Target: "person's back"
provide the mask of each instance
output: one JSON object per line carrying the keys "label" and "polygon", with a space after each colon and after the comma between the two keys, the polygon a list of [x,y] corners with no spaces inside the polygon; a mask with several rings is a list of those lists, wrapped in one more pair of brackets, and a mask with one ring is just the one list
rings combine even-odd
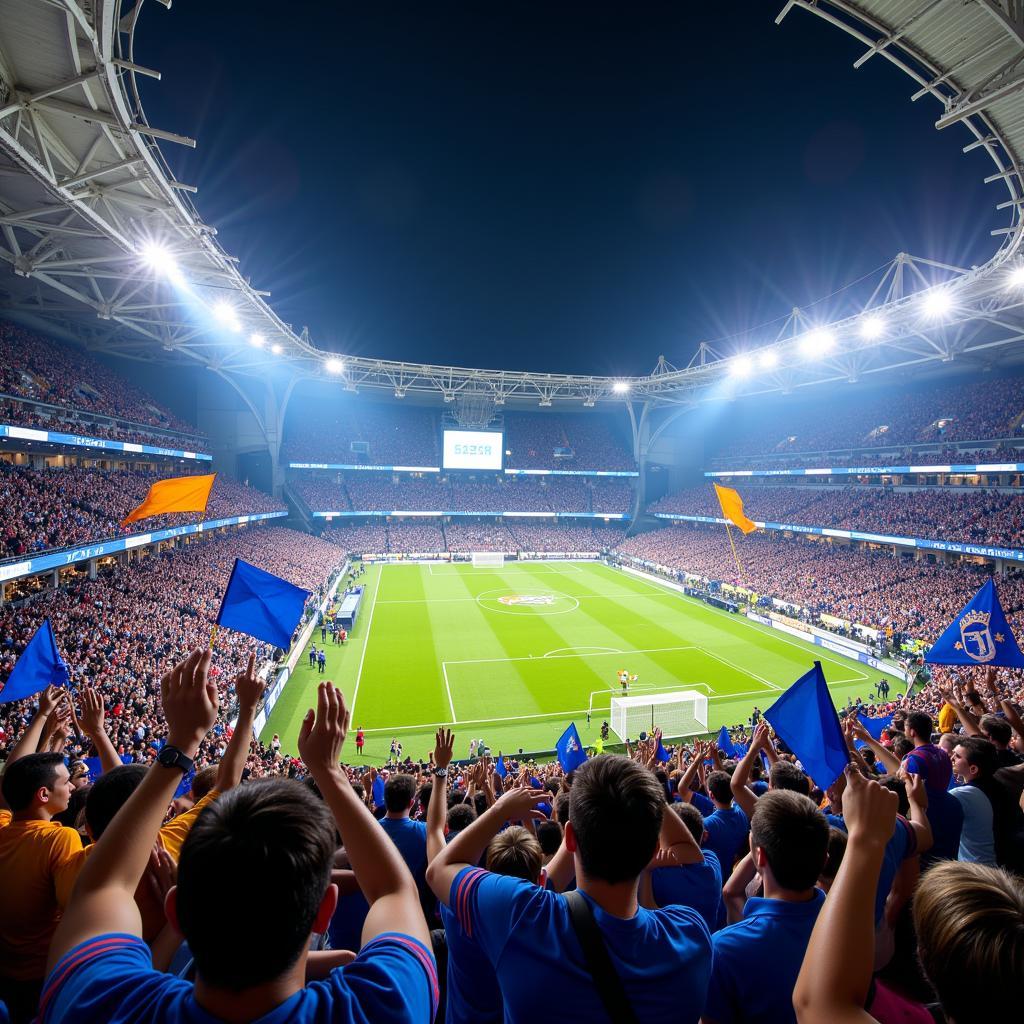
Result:
{"label": "person's back", "polygon": [[772,791],[759,798],[751,823],[750,845],[755,867],[763,875],[764,897],[747,899],[743,919],[714,935],[714,966],[703,1018],[705,1024],[785,1024],[796,1021],[792,1003],[792,993],[815,922],[825,897],[815,885],[827,859],[829,827],[825,818],[809,798],[790,791]]}
{"label": "person's back", "polygon": [[716,855],[724,872],[729,873],[749,831],[749,820],[743,810],[734,805],[729,776],[725,772],[715,771],[710,774],[707,781],[708,792],[714,804],[714,811],[705,817],[705,827],[707,834],[705,846]]}
{"label": "person's back", "polygon": [[380,824],[400,853],[416,883],[425,909],[433,903],[426,885],[425,875],[427,862],[426,828],[424,823],[412,820],[410,813],[416,794],[416,786],[414,778],[408,774],[391,774],[385,784],[384,791],[386,814],[380,820]]}
{"label": "person's back", "polygon": [[[712,850],[705,849],[703,862],[654,868],[651,872],[651,885],[653,900],[657,907],[664,907],[675,904],[689,907],[698,911],[710,931],[714,931],[717,927],[722,904],[722,892],[723,880],[720,862]],[[679,816],[699,844],[706,838],[704,823],[700,812],[690,804],[675,804],[669,809]]]}
{"label": "person's back", "polygon": [[[570,820],[565,829],[566,848],[575,855],[577,889],[600,933],[623,993],[639,1022],[696,1022],[700,1017],[711,968],[710,933],[700,915],[689,907],[675,906],[653,911],[637,906],[637,880],[657,848],[664,807],[664,791],[651,772],[622,757],[602,755],[577,768],[570,793]],[[479,841],[498,829],[506,818],[522,818],[521,803],[533,808],[548,794],[514,789],[470,826],[431,864],[428,874],[432,887],[494,966],[500,984],[506,1022],[564,1022],[568,1017],[600,1024],[611,1019],[583,956],[566,897],[519,879],[500,876],[474,866]],[[474,855],[461,862],[460,853]]]}
{"label": "person's back", "polygon": [[915,746],[903,760],[902,764],[906,772],[919,775],[924,780],[928,799],[927,816],[932,829],[933,843],[931,849],[922,855],[922,868],[940,860],[958,858],[964,818],[963,806],[949,792],[949,785],[952,778],[952,763],[948,754],[942,747],[931,743],[932,719],[926,712],[913,712],[906,718],[905,735]]}
{"label": "person's back", "polygon": [[62,754],[36,753],[24,756],[8,766],[3,776],[3,795],[12,812],[0,812],[0,999],[9,1002],[16,1019],[29,1018],[44,977],[48,948],[71,891],[82,850],[80,834],[50,819],[67,808],[72,789]]}

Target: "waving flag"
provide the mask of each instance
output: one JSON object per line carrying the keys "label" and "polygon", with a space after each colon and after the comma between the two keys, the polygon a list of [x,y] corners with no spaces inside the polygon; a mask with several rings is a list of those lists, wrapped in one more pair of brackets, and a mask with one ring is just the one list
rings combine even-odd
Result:
{"label": "waving flag", "polygon": [[572,723],[557,741],[556,746],[557,757],[563,771],[567,773],[574,770],[587,761],[587,756],[583,748],[575,723]]}
{"label": "waving flag", "polygon": [[724,517],[739,528],[745,535],[757,529],[756,524],[745,515],[743,501],[737,490],[714,483],[714,488]]}
{"label": "waving flag", "polygon": [[69,686],[68,667],[58,651],[51,624],[48,619],[42,623],[17,661],[0,693],[0,705],[35,695],[51,685]]}
{"label": "waving flag", "polygon": [[216,474],[171,478],[153,483],[142,503],[132,510],[121,523],[122,527],[139,520],[166,513],[191,512],[205,512]]}
{"label": "waving flag", "polygon": [[227,627],[262,640],[284,650],[289,648],[295,628],[300,622],[309,592],[283,579],[236,558],[216,621],[218,625]]}
{"label": "waving flag", "polygon": [[958,665],[984,665],[1024,668],[1024,657],[1010,629],[1001,606],[994,581],[990,577],[928,651],[925,661],[931,664]]}
{"label": "waving flag", "polygon": [[727,727],[724,724],[721,728],[716,741],[720,753],[730,758],[735,758],[739,755],[737,749],[732,741]]}
{"label": "waving flag", "polygon": [[764,713],[764,717],[772,726],[777,734],[801,762],[805,771],[822,790],[829,788],[844,770],[849,758],[848,751],[836,710],[829,693],[820,662],[815,661],[813,668],[798,680]]}
{"label": "waving flag", "polygon": [[495,773],[502,779],[506,778],[508,772],[502,754],[500,753],[495,765]]}

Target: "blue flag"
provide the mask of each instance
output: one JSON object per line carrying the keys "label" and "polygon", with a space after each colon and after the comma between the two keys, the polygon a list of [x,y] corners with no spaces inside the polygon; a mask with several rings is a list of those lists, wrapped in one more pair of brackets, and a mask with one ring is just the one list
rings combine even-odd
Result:
{"label": "blue flag", "polygon": [[99,757],[87,757],[82,759],[86,765],[88,770],[90,783],[95,782],[102,774],[102,767]]}
{"label": "blue flag", "polygon": [[580,739],[575,723],[572,723],[559,738],[556,744],[556,751],[558,759],[563,771],[567,773],[574,770],[587,761],[587,757]]}
{"label": "blue flag", "polygon": [[0,693],[0,704],[6,703],[32,696],[44,690],[50,685],[69,686],[69,671],[58,650],[51,625],[48,619],[42,623],[17,661]]}
{"label": "blue flag", "polygon": [[732,758],[737,758],[737,753],[736,748],[732,742],[727,728],[724,724],[721,728],[717,738],[717,745],[720,752],[727,757]]}
{"label": "blue flag", "polygon": [[185,795],[190,791],[195,775],[195,770],[193,766],[183,777],[179,783],[174,794],[175,798],[181,797]]}
{"label": "blue flag", "polygon": [[957,665],[987,665],[1024,668],[1024,657],[1008,625],[998,597],[994,581],[990,577],[926,654],[925,662],[932,664]]}
{"label": "blue flag", "polygon": [[764,713],[764,717],[772,726],[777,734],[801,762],[805,771],[822,790],[829,788],[843,771],[848,761],[848,752],[840,723],[819,662],[815,662],[813,668],[798,680]]}
{"label": "blue flag", "polygon": [[502,754],[500,753],[495,765],[495,772],[500,778],[504,779],[508,773]]}
{"label": "blue flag", "polygon": [[379,774],[374,780],[372,786],[372,798],[375,806],[383,807],[385,802],[385,782]]}
{"label": "blue flag", "polygon": [[665,748],[660,738],[659,737],[656,755],[656,760],[660,762],[667,762],[671,760],[671,756]]}
{"label": "blue flag", "polygon": [[301,619],[309,592],[240,559],[236,559],[216,620],[217,624],[249,635],[285,650],[289,648],[294,631]]}
{"label": "blue flag", "polygon": [[[874,740],[880,741],[882,736],[883,731],[891,726],[893,719],[893,715],[876,718],[861,717],[859,720]],[[863,740],[855,740],[855,746],[859,749],[867,745]]]}

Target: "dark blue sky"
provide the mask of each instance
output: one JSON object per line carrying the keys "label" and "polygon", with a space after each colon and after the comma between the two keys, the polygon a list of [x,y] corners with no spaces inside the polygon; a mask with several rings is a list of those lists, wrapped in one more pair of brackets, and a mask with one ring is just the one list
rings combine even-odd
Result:
{"label": "dark blue sky", "polygon": [[196,206],[286,322],[309,326],[318,345],[353,354],[536,370],[647,373],[660,353],[681,366],[702,341],[745,330],[815,299],[883,264],[899,250],[965,264],[990,256],[1000,187],[980,183],[992,166],[979,150],[964,157],[965,129],[933,130],[939,106],[928,98],[911,104],[912,82],[880,58],[853,70],[861,46],[817,18],[797,10],[775,27],[782,0],[700,5],[684,2],[368,3],[176,0],[171,12],[149,3],[136,36],[136,60],[163,71],[162,83],[145,82],[144,100],[151,124],[197,137],[198,150],[163,147],[180,179],[200,186]]}

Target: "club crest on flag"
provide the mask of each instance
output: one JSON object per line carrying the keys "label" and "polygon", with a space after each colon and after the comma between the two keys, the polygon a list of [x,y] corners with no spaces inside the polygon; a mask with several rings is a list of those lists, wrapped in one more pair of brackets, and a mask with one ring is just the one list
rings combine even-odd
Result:
{"label": "club crest on flag", "polygon": [[1005,637],[998,633],[994,639],[989,628],[990,612],[970,611],[959,619],[961,641],[954,645],[956,650],[963,650],[967,656],[980,663],[990,662],[995,656],[996,652],[995,643],[1004,641]]}

